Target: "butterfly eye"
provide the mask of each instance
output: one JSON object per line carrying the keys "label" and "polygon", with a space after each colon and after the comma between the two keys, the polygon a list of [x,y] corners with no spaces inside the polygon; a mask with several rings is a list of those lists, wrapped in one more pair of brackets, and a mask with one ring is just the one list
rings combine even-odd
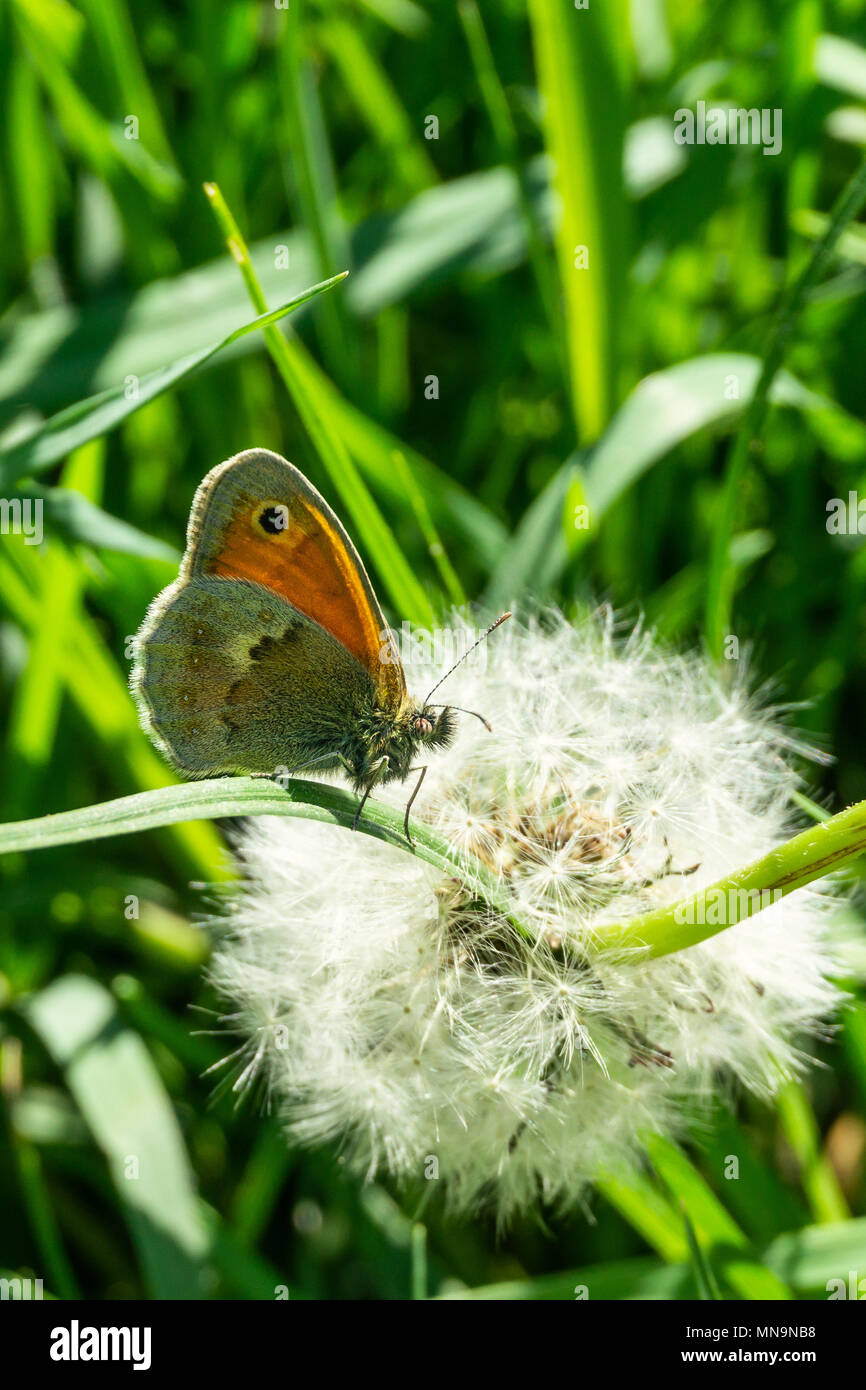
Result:
{"label": "butterfly eye", "polygon": [[259,526],[267,535],[278,535],[286,531],[289,525],[289,508],[283,504],[268,504],[257,514],[257,522]]}

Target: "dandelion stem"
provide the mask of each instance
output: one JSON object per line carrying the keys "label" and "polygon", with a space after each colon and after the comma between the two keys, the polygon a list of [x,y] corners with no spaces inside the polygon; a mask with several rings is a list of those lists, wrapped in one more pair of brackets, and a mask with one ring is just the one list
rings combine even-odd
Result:
{"label": "dandelion stem", "polygon": [[[661,909],[597,927],[592,938],[592,956],[608,951],[632,950],[652,959],[688,948],[757,913],[789,893],[848,864],[866,849],[866,800],[807,829],[759,859],[704,888]],[[98,839],[191,820],[267,814],[305,818],[352,828],[358,801],[348,790],[292,777],[285,789],[269,781],[244,777],[225,777],[155,789],[81,809],[0,825],[0,855]],[[357,830],[392,845],[463,881],[471,893],[506,919],[526,940],[535,938],[514,911],[507,887],[474,855],[456,851],[445,838],[421,822],[410,821],[412,844],[402,834],[403,810],[368,799]]]}
{"label": "dandelion stem", "polygon": [[660,957],[697,944],[757,912],[799,888],[844,866],[866,849],[866,802],[860,802],[795,836],[757,860],[693,894],[667,906],[633,918],[599,927],[594,934],[593,954],[613,949],[639,949],[650,957]]}

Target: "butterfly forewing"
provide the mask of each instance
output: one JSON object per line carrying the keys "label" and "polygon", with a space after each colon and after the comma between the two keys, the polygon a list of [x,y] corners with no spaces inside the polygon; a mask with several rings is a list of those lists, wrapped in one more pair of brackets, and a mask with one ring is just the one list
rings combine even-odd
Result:
{"label": "butterfly forewing", "polygon": [[251,581],[269,589],[326,630],[367,670],[383,704],[397,709],[407,696],[402,666],[391,645],[382,612],[357,551],[331,508],[295,467],[268,450],[248,450],[211,471],[198,489],[191,514],[185,567],[188,573]]}

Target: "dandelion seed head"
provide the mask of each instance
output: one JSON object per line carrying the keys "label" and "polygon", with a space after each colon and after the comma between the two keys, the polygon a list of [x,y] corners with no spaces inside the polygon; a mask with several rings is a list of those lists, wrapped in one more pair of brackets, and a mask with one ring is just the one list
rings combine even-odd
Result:
{"label": "dandelion seed head", "polygon": [[[389,845],[336,827],[289,818],[256,818],[237,846],[244,876],[228,903],[213,974],[248,1045],[243,1056],[249,1072],[259,1069],[292,1137],[307,1144],[339,1143],[358,1173],[421,1180],[432,1155],[447,1202],[460,1211],[491,1205],[503,1220],[540,1200],[572,1205],[601,1171],[637,1163],[646,1131],[676,1136],[718,1090],[738,1084],[766,1097],[807,1063],[809,1037],[834,1008],[831,891],[814,884],[688,950],[651,961],[639,954],[593,957],[587,952],[601,926],[670,903],[772,849],[792,829],[793,754],[807,752],[772,711],[749,695],[744,682],[724,685],[702,657],[671,655],[643,628],[621,634],[608,612],[571,623],[551,612],[524,624],[513,621],[487,643],[483,665],[466,663],[451,675],[442,697],[486,715],[494,733],[464,717],[452,747],[436,753],[413,811],[461,852],[477,857],[508,899],[527,934],[473,899],[464,882]],[[429,688],[440,672],[418,658],[407,672],[412,688]],[[393,784],[377,794],[402,807],[408,790]]]}

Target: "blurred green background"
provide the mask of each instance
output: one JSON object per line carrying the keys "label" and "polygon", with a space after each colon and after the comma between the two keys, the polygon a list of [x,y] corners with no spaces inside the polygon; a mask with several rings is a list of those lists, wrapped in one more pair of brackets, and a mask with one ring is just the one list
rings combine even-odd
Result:
{"label": "blurred green background", "polygon": [[[7,502],[0,545],[0,797],[4,822],[72,808],[169,783],[172,775],[141,733],[127,689],[131,639],[152,596],[174,576],[193,490],[211,465],[252,444],[284,452],[322,489],[356,537],[391,620],[430,621],[464,598],[489,610],[522,593],[570,605],[589,597],[647,617],[668,640],[744,659],[796,708],[796,723],[836,759],[812,774],[815,801],[833,808],[866,796],[866,552],[859,534],[829,534],[826,504],[862,487],[866,462],[866,227],[850,221],[804,301],[760,440],[732,477],[732,445],[759,373],[778,300],[805,266],[866,146],[865,0],[591,0],[504,0],[483,7],[398,0],[189,1],[7,0],[0,10],[3,123],[0,139],[0,496]],[[207,1069],[235,1045],[200,974],[208,955],[198,885],[226,878],[223,827],[205,823],[0,860],[0,1274],[39,1277],[60,1297],[399,1298],[496,1285],[500,1297],[570,1297],[581,1282],[597,1297],[827,1297],[826,1280],[866,1268],[866,1011],[859,988],[804,1086],[788,1086],[775,1109],[742,1102],[705,1125],[687,1153],[659,1146],[644,1177],[606,1180],[587,1214],[542,1211],[502,1235],[489,1220],[447,1221],[437,1201],[351,1180],[334,1152],[289,1151],[259,1097],[241,1106]],[[783,147],[675,145],[673,113],[701,102],[782,111]],[[214,181],[250,247],[255,277],[270,309],[344,269],[352,274],[266,335],[256,330],[206,355],[260,311],[202,185]],[[44,544],[15,533],[13,502],[43,501]],[[729,1154],[740,1158],[740,1181],[724,1178]]]}

